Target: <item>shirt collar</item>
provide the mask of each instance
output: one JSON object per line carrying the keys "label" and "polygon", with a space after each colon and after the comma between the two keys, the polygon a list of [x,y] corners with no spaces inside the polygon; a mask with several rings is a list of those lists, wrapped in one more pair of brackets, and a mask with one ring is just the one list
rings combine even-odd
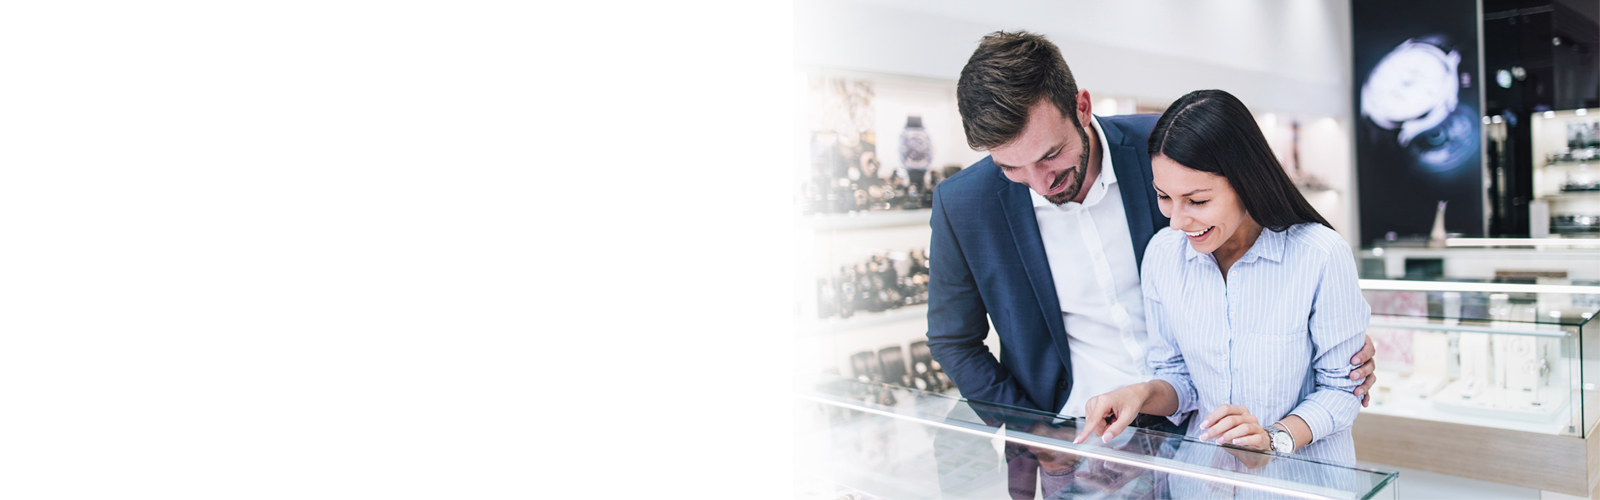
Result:
{"label": "shirt collar", "polygon": [[[1250,263],[1262,257],[1275,262],[1282,262],[1285,246],[1286,232],[1278,232],[1263,228],[1262,232],[1249,250],[1239,259],[1237,263]],[[1187,259],[1193,259],[1203,256],[1207,256],[1211,254],[1203,254],[1195,251],[1192,245],[1185,244],[1185,255]]]}
{"label": "shirt collar", "polygon": [[[1091,206],[1097,204],[1104,196],[1104,192],[1116,183],[1117,179],[1111,158],[1106,152],[1108,143],[1102,127],[1097,116],[1091,115],[1092,127],[1096,134],[1101,145],[1099,149],[1101,168],[1096,180],[1089,186],[1089,192],[1082,206]],[[1058,206],[1029,188],[1029,190],[1034,207],[1055,207],[1065,209],[1075,205],[1071,202]]]}

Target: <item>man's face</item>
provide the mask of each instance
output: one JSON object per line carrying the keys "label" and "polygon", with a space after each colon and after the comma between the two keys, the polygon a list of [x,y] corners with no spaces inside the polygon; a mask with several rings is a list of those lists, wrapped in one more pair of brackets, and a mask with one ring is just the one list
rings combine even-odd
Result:
{"label": "man's face", "polygon": [[1025,185],[1048,200],[1058,205],[1071,201],[1081,201],[1090,154],[1088,133],[1081,124],[1088,120],[1087,92],[1078,95],[1080,123],[1075,124],[1047,99],[1040,99],[1029,111],[1027,121],[1020,135],[1010,143],[989,149],[992,159],[1001,168],[1008,179]]}

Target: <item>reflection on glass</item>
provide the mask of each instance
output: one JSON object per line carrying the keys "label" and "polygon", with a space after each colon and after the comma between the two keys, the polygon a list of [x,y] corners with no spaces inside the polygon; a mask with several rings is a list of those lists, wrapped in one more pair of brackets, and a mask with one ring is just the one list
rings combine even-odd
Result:
{"label": "reflection on glass", "polygon": [[1216,445],[1178,435],[1134,428],[1105,443],[1094,437],[1082,445],[1071,443],[1083,421],[1028,410],[987,404],[907,388],[842,379],[830,379],[804,387],[800,392],[804,417],[797,441],[801,449],[799,482],[802,496],[821,498],[1035,498],[1035,484],[1041,498],[1291,498],[1344,499],[1393,498],[1395,474],[1287,455]]}

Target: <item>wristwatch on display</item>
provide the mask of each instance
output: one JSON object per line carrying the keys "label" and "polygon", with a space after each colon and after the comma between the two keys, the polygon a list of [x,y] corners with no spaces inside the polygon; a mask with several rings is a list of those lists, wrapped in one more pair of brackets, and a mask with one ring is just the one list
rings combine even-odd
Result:
{"label": "wristwatch on display", "polygon": [[1292,435],[1280,424],[1274,424],[1269,430],[1272,451],[1280,453],[1292,453],[1294,444]]}

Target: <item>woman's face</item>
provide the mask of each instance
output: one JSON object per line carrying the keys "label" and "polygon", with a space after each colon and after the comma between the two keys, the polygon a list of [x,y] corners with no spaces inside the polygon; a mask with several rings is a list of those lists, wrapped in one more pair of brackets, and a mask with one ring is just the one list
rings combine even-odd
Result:
{"label": "woman's face", "polygon": [[1212,253],[1237,235],[1245,234],[1255,223],[1244,208],[1237,194],[1223,176],[1188,168],[1161,154],[1152,159],[1153,182],[1158,198],[1158,205],[1162,214],[1170,218],[1170,227],[1186,233],[1190,245],[1199,253]]}

